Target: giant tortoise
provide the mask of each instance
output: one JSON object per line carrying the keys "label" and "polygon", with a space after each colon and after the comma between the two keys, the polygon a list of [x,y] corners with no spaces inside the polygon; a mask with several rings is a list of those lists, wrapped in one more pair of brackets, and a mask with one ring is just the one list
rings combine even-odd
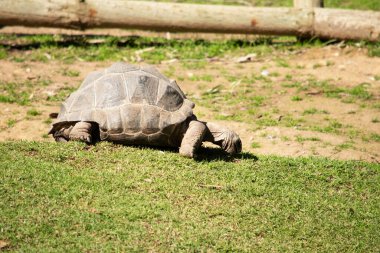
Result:
{"label": "giant tortoise", "polygon": [[90,143],[98,141],[109,141],[129,145],[146,145],[168,147],[179,147],[179,154],[188,157],[194,157],[202,142],[207,141],[218,145],[229,154],[239,153],[241,149],[241,140],[237,134],[225,127],[216,124],[199,121],[193,113],[194,103],[188,100],[175,81],[171,81],[152,66],[141,67],[121,62],[117,62],[105,70],[92,72],[85,79],[78,90],[72,93],[62,105],[57,119],[49,133],[53,135],[56,141],[64,141],[75,140]]}

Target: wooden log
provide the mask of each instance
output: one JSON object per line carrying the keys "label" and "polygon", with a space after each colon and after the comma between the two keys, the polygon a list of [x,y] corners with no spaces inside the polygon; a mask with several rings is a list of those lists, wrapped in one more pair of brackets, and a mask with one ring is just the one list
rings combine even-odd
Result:
{"label": "wooden log", "polygon": [[126,28],[176,32],[199,32],[276,35],[318,36],[341,39],[366,39],[376,41],[380,40],[380,13],[369,11],[330,10],[317,8],[312,9],[298,8],[260,8],[240,6],[205,5],[116,0],[111,1],[93,0],[52,0],[48,1],[38,0],[1,0],[0,11],[0,25],[7,26],[17,26],[67,28],[83,30],[89,28]]}
{"label": "wooden log", "polygon": [[9,0],[1,0],[0,11],[0,24],[5,25],[41,26],[78,29],[97,28],[122,28],[143,29],[160,31],[185,32],[244,33],[297,35],[306,31],[305,27],[311,26],[312,18],[307,11],[284,8],[257,8],[241,6],[204,5],[131,1],[114,0],[109,2],[100,0],[53,0],[49,1],[37,0],[19,1]]}
{"label": "wooden log", "polygon": [[362,11],[355,11],[335,9],[320,9],[316,8],[314,11],[315,18],[313,30],[314,36],[322,38],[331,39],[331,38],[357,40],[380,41],[380,12]]}

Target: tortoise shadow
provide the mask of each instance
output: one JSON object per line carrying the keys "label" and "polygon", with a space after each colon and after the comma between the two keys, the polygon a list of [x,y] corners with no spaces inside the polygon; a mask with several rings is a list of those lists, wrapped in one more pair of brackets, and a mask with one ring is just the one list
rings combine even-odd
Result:
{"label": "tortoise shadow", "polygon": [[[243,152],[235,155],[230,155],[223,150],[219,148],[207,147],[200,147],[194,160],[198,162],[209,162],[216,161],[235,162],[239,160],[251,160],[256,161],[260,159],[251,153],[247,152]],[[177,148],[166,147],[162,147],[143,145],[136,145],[116,144],[129,147],[149,149],[163,151],[173,153],[179,155]]]}
{"label": "tortoise shadow", "polygon": [[216,161],[235,162],[238,160],[251,160],[255,161],[259,160],[258,157],[248,152],[243,152],[238,154],[230,155],[223,150],[219,148],[206,147],[202,147],[198,150],[196,159],[194,160],[205,162],[203,161],[209,162]]}

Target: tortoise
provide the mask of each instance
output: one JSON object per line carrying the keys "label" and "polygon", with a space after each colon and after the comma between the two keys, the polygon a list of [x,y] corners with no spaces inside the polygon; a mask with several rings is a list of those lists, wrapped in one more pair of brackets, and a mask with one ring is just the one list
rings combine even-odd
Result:
{"label": "tortoise", "polygon": [[170,80],[152,66],[137,66],[122,62],[117,62],[105,70],[92,72],[84,80],[78,90],[72,93],[61,106],[60,112],[50,131],[56,141],[61,141],[65,142],[71,140],[82,141],[90,144],[99,141],[108,141],[128,145],[142,145],[168,147],[179,147],[179,153],[186,157],[195,157],[197,150],[204,140],[218,145],[229,154],[235,154],[241,152],[242,145],[239,136],[228,128],[216,124],[199,121],[193,113],[194,103],[187,99],[185,95],[174,80]]}

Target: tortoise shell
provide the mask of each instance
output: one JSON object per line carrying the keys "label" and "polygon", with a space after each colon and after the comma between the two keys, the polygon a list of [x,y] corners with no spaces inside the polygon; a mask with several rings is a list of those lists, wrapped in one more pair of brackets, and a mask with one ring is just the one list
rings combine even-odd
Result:
{"label": "tortoise shell", "polygon": [[61,109],[56,122],[49,133],[57,131],[63,126],[74,122],[83,121],[96,122],[99,126],[101,140],[107,140],[125,143],[163,145],[175,146],[179,144],[170,143],[170,137],[177,127],[193,115],[194,103],[188,100],[175,81],[171,81],[152,66],[140,67],[121,62],[117,62],[107,69],[90,73],[85,79],[78,90],[72,93],[61,106]]}

